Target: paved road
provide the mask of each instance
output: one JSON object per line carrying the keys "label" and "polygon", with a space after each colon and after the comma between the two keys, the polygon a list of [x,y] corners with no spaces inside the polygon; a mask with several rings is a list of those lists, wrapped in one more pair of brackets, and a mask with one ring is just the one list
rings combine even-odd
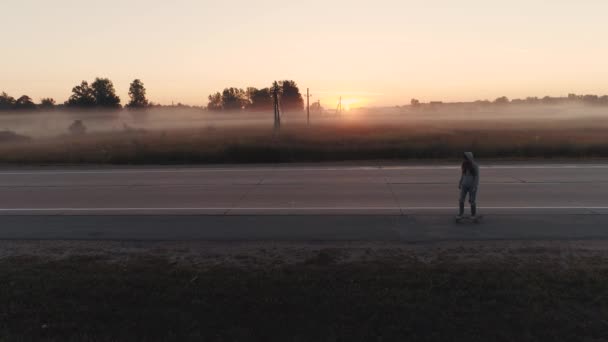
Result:
{"label": "paved road", "polygon": [[549,239],[608,238],[608,165],[565,165],[518,164],[486,166],[481,169],[482,179],[478,202],[485,217],[482,226],[455,226],[451,219],[456,209],[458,168],[450,166],[290,167],[152,168],[1,170],[0,175],[0,238],[17,239],[300,239],[353,240],[365,239],[418,241],[456,239]]}

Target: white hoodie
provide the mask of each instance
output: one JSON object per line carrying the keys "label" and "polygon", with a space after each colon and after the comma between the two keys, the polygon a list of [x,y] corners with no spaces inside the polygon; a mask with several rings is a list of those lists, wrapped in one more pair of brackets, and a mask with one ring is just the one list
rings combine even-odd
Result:
{"label": "white hoodie", "polygon": [[475,175],[468,171],[462,174],[460,182],[461,186],[474,189],[477,189],[479,185],[479,167],[475,161],[474,156],[472,152],[465,152],[464,154],[467,159],[471,162],[475,171]]}

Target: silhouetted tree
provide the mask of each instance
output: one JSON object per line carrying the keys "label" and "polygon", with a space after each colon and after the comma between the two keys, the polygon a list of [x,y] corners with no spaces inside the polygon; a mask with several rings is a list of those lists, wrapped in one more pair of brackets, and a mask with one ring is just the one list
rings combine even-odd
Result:
{"label": "silhouetted tree", "polygon": [[581,97],[573,93],[569,93],[571,94],[568,94],[568,100],[573,101],[577,101],[581,99]]}
{"label": "silhouetted tree", "polygon": [[15,105],[15,99],[11,96],[9,96],[6,92],[2,92],[0,95],[0,110],[6,110],[13,109]]}
{"label": "silhouetted tree", "polygon": [[599,96],[595,95],[584,95],[582,98],[583,102],[590,104],[597,104],[599,100]]}
{"label": "silhouetted tree", "polygon": [[525,101],[526,104],[537,104],[539,101],[538,97],[527,97]]}
{"label": "silhouetted tree", "polygon": [[549,96],[546,96],[542,98],[542,102],[545,104],[553,104],[558,102],[559,100],[558,98],[554,98]]}
{"label": "silhouetted tree", "polygon": [[20,96],[15,102],[15,109],[24,110],[31,110],[36,108],[36,106],[32,99],[29,96],[25,95]]}
{"label": "silhouetted tree", "polygon": [[68,131],[73,135],[82,135],[86,133],[87,129],[83,122],[80,120],[76,120],[68,127]]}
{"label": "silhouetted tree", "polygon": [[95,96],[93,90],[89,85],[87,81],[82,81],[80,85],[75,86],[72,90],[72,94],[66,103],[65,102],[66,106],[72,107],[91,108],[95,106],[96,102]]}
{"label": "silhouetted tree", "polygon": [[108,108],[120,108],[120,98],[116,95],[114,87],[112,81],[106,78],[97,78],[91,85],[95,99],[95,104],[97,107]]}
{"label": "silhouetted tree", "polygon": [[509,99],[506,97],[505,96],[497,98],[494,102],[496,104],[502,105],[507,104],[509,103]]}
{"label": "silhouetted tree", "polygon": [[303,98],[296,83],[291,80],[280,81],[281,93],[281,102],[282,110],[289,111],[300,111],[304,109],[304,103]]}
{"label": "silhouetted tree", "polygon": [[129,91],[130,101],[127,105],[128,108],[137,109],[144,108],[148,106],[148,101],[146,97],[146,90],[143,84],[140,79],[135,79],[130,85]]}
{"label": "silhouetted tree", "polygon": [[53,109],[56,103],[54,99],[52,98],[43,98],[41,99],[40,108],[47,109]]}
{"label": "silhouetted tree", "polygon": [[492,103],[488,100],[478,100],[474,101],[474,104],[481,106],[487,106],[491,104]]}
{"label": "silhouetted tree", "polygon": [[255,111],[271,111],[273,107],[272,96],[270,88],[259,89],[253,88],[248,88],[247,92],[248,102],[248,110]]}
{"label": "silhouetted tree", "polygon": [[247,102],[247,106],[249,106],[251,103],[251,99],[253,96],[258,90],[256,87],[247,87],[245,91],[246,98]]}
{"label": "silhouetted tree", "polygon": [[416,107],[420,106],[420,101],[416,99],[411,99],[411,102],[410,103],[412,107]]}
{"label": "silhouetted tree", "polygon": [[316,102],[315,102],[310,105],[310,109],[312,113],[313,112],[321,113],[325,110],[324,109],[321,105],[320,100]]}
{"label": "silhouetted tree", "polygon": [[209,100],[207,107],[208,110],[213,111],[221,111],[222,109],[222,95],[218,92],[216,93],[208,96],[208,100]]}
{"label": "silhouetted tree", "polygon": [[222,108],[225,110],[240,110],[246,106],[247,100],[246,94],[243,89],[233,88],[226,88],[222,93]]}

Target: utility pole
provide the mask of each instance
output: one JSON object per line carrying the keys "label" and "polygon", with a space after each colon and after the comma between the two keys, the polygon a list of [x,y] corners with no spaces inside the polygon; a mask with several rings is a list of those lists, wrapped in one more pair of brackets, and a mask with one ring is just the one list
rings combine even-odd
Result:
{"label": "utility pole", "polygon": [[273,84],[273,96],[274,118],[274,126],[275,130],[280,128],[281,123],[279,122],[281,121],[280,114],[279,93],[279,86],[276,80]]}
{"label": "utility pole", "polygon": [[309,101],[310,99],[309,88],[307,88],[307,124],[310,125],[310,105]]}
{"label": "utility pole", "polygon": [[337,106],[336,113],[337,115],[341,115],[342,113],[342,98],[340,95],[339,101],[338,108]]}

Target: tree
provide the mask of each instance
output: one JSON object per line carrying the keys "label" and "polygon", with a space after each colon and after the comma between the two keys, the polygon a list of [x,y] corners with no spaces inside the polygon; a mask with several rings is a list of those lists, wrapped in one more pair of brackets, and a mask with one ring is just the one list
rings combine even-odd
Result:
{"label": "tree", "polygon": [[247,109],[253,111],[268,111],[272,110],[273,106],[271,90],[268,88],[260,89],[252,88],[248,88],[247,92],[248,104]]}
{"label": "tree", "polygon": [[207,107],[208,110],[213,111],[221,111],[222,109],[222,95],[218,92],[216,93],[208,96],[208,100],[209,100]]}
{"label": "tree", "polygon": [[146,97],[146,90],[143,84],[140,79],[135,79],[130,85],[129,91],[130,101],[127,105],[128,108],[139,109],[147,107],[149,103]]}
{"label": "tree", "polygon": [[568,96],[568,100],[571,101],[577,101],[581,99],[581,97],[573,93],[569,93]]}
{"label": "tree", "polygon": [[246,105],[247,101],[246,93],[243,89],[233,88],[226,88],[222,93],[222,104],[223,110],[239,110],[243,109]]}
{"label": "tree", "polygon": [[7,103],[14,104],[15,100],[12,96],[9,96],[6,92],[2,92],[0,95],[0,103],[5,104],[9,104]]}
{"label": "tree", "polygon": [[475,104],[481,106],[487,106],[491,104],[492,103],[488,100],[477,100],[473,102]]}
{"label": "tree", "polygon": [[296,83],[291,80],[287,80],[280,82],[281,92],[281,105],[283,110],[288,111],[302,111],[304,108],[304,103],[303,98]]}
{"label": "tree", "polygon": [[528,97],[525,99],[525,103],[530,104],[536,104],[540,101],[538,97]]}
{"label": "tree", "polygon": [[65,104],[70,107],[91,108],[95,106],[96,102],[93,90],[89,85],[87,81],[82,81],[80,85],[75,86],[72,90],[72,94],[68,100]]}
{"label": "tree", "polygon": [[250,109],[252,103],[252,99],[255,95],[255,94],[258,90],[257,88],[253,87],[247,87],[247,89],[245,91],[246,100],[245,103],[246,105],[246,109]]}
{"label": "tree", "polygon": [[53,109],[56,103],[54,99],[52,98],[42,98],[41,100],[40,107],[46,109]]}
{"label": "tree", "polygon": [[509,99],[506,97],[505,96],[497,98],[494,102],[496,104],[502,105],[507,104],[509,103]]}
{"label": "tree", "polygon": [[82,135],[86,133],[87,129],[83,122],[80,120],[76,120],[68,127],[68,131],[73,135]]}
{"label": "tree", "polygon": [[0,95],[0,110],[4,110],[13,109],[15,104],[15,99],[7,94],[6,92],[2,92]]}
{"label": "tree", "polygon": [[552,104],[557,103],[559,99],[557,98],[553,98],[549,96],[545,96],[544,98],[543,96],[542,102],[545,104]]}
{"label": "tree", "polygon": [[112,81],[106,78],[96,78],[94,82],[90,85],[95,99],[95,104],[97,107],[110,108],[120,108],[120,98],[116,95],[114,87]]}
{"label": "tree", "polygon": [[0,110],[7,110],[14,109],[15,104],[16,100],[11,96],[9,96],[6,92],[2,92],[0,95]]}
{"label": "tree", "polygon": [[320,100],[319,99],[318,101],[311,104],[310,107],[311,112],[321,113],[325,110],[324,109],[321,105]]}
{"label": "tree", "polygon": [[417,99],[411,99],[411,102],[410,103],[412,107],[416,107],[420,106],[420,101]]}
{"label": "tree", "polygon": [[595,95],[584,95],[582,98],[583,102],[590,104],[595,104],[598,102],[599,98],[599,96]]}
{"label": "tree", "polygon": [[33,101],[30,97],[26,95],[22,95],[22,96],[18,98],[15,102],[15,109],[28,110],[34,109],[37,107],[36,106]]}

